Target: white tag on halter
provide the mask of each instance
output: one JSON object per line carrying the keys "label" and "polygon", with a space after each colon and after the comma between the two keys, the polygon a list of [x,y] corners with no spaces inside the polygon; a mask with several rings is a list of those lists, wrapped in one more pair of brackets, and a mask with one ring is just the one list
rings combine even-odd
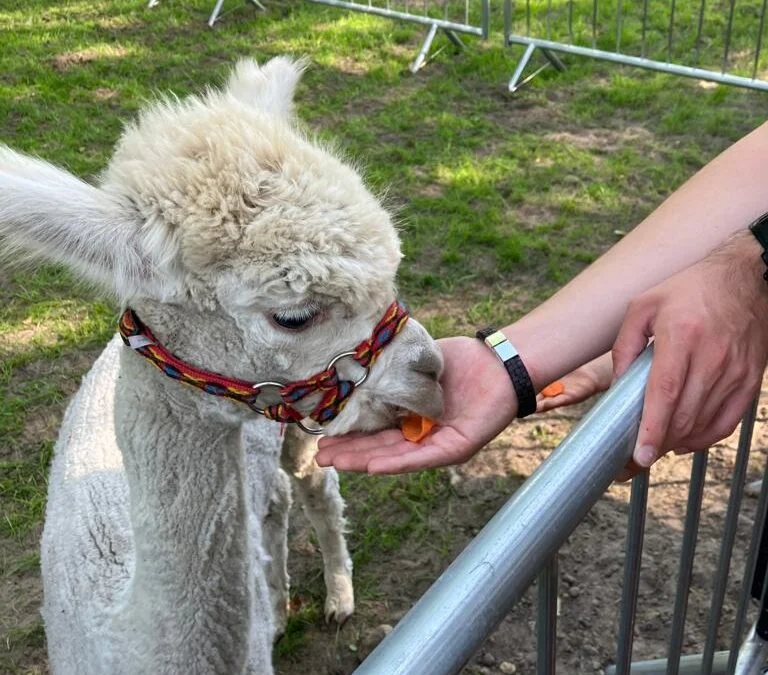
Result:
{"label": "white tag on halter", "polygon": [[132,336],[128,336],[127,339],[130,347],[135,350],[149,345],[154,345],[155,343],[147,337],[143,335],[136,335]]}

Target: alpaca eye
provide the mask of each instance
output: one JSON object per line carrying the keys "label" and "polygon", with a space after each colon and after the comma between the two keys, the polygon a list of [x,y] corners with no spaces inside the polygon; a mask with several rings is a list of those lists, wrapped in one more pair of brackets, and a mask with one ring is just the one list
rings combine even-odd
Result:
{"label": "alpaca eye", "polygon": [[310,324],[317,314],[317,309],[310,307],[305,308],[289,310],[276,313],[272,315],[272,319],[277,325],[290,330],[298,330],[306,327]]}

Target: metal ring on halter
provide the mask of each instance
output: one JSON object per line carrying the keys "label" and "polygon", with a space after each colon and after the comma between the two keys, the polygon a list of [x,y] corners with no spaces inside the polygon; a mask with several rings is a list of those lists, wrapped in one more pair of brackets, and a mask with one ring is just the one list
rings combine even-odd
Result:
{"label": "metal ring on halter", "polygon": [[[257,383],[252,386],[253,389],[258,390],[261,395],[261,389],[265,387],[275,387],[281,390],[285,385],[284,383],[273,381],[266,381]],[[254,404],[250,404],[251,409],[258,414],[264,415],[265,409],[257,407],[254,402]],[[282,401],[282,396],[280,396],[280,400]]]}
{"label": "metal ring on halter", "polygon": [[[351,357],[355,355],[356,351],[348,351],[339,354],[334,357],[329,363],[326,368],[326,370],[330,370],[340,359],[347,357]],[[369,367],[362,365],[356,362],[358,366],[364,370],[363,375],[356,381],[352,384],[355,388],[361,385],[367,378],[369,374]]]}
{"label": "metal ring on halter", "polygon": [[[324,430],[321,426],[315,427],[317,428],[307,427],[303,422],[303,420],[296,420],[296,425],[302,430],[306,433],[313,435],[320,435],[326,432]],[[304,419],[310,419],[309,417]]]}
{"label": "metal ring on halter", "polygon": [[[306,426],[302,420],[296,420],[295,423],[303,432],[313,435],[319,435],[324,433],[324,429],[320,426],[314,428]],[[285,386],[283,383],[272,381],[265,381],[253,385],[253,389],[260,389],[264,387],[275,387],[281,389]],[[258,414],[264,415],[265,409],[263,408],[258,408],[256,405],[252,404],[250,406],[252,410]]]}

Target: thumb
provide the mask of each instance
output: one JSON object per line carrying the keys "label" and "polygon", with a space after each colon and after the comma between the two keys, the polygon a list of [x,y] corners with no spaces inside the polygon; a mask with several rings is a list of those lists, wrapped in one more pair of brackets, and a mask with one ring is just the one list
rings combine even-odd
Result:
{"label": "thumb", "polygon": [[632,301],[628,309],[611,352],[613,364],[613,378],[614,382],[627,370],[632,363],[647,347],[649,338],[652,334],[652,325],[657,309],[655,303]]}

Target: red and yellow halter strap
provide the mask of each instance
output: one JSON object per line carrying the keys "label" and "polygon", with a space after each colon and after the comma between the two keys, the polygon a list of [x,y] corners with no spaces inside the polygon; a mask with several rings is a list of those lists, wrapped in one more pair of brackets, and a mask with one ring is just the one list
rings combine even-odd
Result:
{"label": "red and yellow halter strap", "polygon": [[[209,394],[226,398],[246,404],[253,410],[272,420],[284,423],[300,423],[305,417],[291,405],[316,392],[322,392],[322,399],[307,416],[319,424],[328,423],[339,414],[356,387],[356,383],[339,377],[335,364],[339,357],[347,353],[337,356],[326,369],[306,379],[281,385],[279,391],[281,402],[260,409],[257,399],[267,383],[256,383],[225,376],[197,368],[176,357],[161,344],[133,310],[128,307],[120,318],[119,331],[124,343],[147,359],[167,376],[195,387]],[[369,337],[348,353],[349,357],[366,370],[371,367],[383,350],[402,329],[408,318],[408,311],[398,300],[389,306]]]}

